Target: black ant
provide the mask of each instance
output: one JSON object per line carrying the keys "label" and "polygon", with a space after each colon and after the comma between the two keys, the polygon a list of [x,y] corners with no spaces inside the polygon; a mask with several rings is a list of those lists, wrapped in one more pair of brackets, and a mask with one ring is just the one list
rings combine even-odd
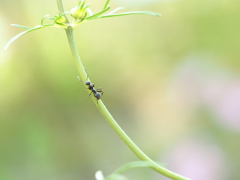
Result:
{"label": "black ant", "polygon": [[103,92],[101,88],[97,88],[97,89],[94,88],[94,84],[89,81],[87,81],[86,80],[85,85],[89,87],[87,88],[92,92],[88,95],[90,96],[93,92],[94,97],[98,100],[102,98],[101,97],[103,94]]}
{"label": "black ant", "polygon": [[[98,100],[102,98],[101,97],[103,94],[103,92],[101,88],[97,88],[97,89],[94,88],[94,84],[89,81],[85,81],[85,85],[89,87],[87,89],[91,91],[92,92],[88,95],[90,96],[93,92],[94,97]],[[82,81],[79,76],[78,75],[78,79],[81,81]],[[86,71],[86,67],[85,70],[86,74],[87,72]],[[87,78],[88,80],[88,76],[87,74]]]}

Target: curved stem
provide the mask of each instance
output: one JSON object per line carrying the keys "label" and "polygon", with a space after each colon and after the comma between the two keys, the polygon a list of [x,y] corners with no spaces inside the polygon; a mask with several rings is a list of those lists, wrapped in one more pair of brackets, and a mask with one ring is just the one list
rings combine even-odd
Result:
{"label": "curved stem", "polygon": [[[104,104],[101,99],[97,101],[94,96],[91,96],[91,97],[96,105],[100,112],[104,117],[108,123],[118,135],[124,142],[135,154],[141,160],[150,162],[152,164],[150,167],[161,174],[172,179],[177,180],[191,180],[164,168],[152,160],[134,143],[122,129],[114,119]],[[81,60],[77,50],[73,35],[73,31],[72,27],[67,27],[66,32],[69,43],[74,60],[76,64],[79,75],[82,80],[86,80],[88,78]],[[63,10],[61,0],[57,0],[59,8],[60,11]],[[64,13],[63,12],[59,12],[62,13]]]}

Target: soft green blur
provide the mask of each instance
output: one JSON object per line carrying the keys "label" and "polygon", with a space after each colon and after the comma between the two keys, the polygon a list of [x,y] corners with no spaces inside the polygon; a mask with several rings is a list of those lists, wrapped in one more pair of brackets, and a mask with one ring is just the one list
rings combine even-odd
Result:
{"label": "soft green blur", "polygon": [[[106,106],[122,127],[143,151],[155,160],[166,165],[170,169],[195,180],[220,180],[239,179],[240,175],[240,72],[240,0],[218,0],[206,1],[178,0],[152,1],[142,3],[117,0],[112,2],[112,7],[124,6],[126,10],[145,10],[160,13],[164,16],[159,18],[151,16],[137,15],[97,20],[80,25],[74,32],[80,55],[89,76],[97,88],[102,86],[104,93],[102,99]],[[40,23],[41,18],[47,14],[55,15],[58,11],[55,1],[18,0],[18,1],[1,0],[0,5],[0,151],[0,180],[93,180],[95,171],[101,170],[107,175],[123,164],[137,159],[108,125],[98,111],[84,87],[77,79],[77,74],[65,33],[62,29],[48,28],[29,33],[12,44],[6,52],[2,50],[7,41],[22,30],[9,25],[18,24],[32,27]],[[124,174],[133,180],[164,180],[162,176],[149,169],[139,168]],[[90,1],[95,12],[101,8],[105,1]],[[65,1],[66,11],[76,5],[77,0]]]}

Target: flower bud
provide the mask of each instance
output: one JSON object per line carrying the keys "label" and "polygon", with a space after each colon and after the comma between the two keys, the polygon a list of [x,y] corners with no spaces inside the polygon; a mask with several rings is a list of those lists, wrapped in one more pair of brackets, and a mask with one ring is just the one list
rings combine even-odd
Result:
{"label": "flower bud", "polygon": [[76,20],[80,21],[84,19],[87,15],[86,9],[88,6],[87,4],[85,7],[85,1],[80,1],[78,5],[79,6],[76,6],[70,10],[70,12],[71,16],[75,18]]}
{"label": "flower bud", "polygon": [[57,24],[65,24],[67,21],[65,17],[63,16],[61,16],[57,18],[56,21]]}

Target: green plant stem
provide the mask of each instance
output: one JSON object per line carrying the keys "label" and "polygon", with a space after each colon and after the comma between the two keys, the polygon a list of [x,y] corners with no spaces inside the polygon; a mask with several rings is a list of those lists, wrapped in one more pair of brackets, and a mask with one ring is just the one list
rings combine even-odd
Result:
{"label": "green plant stem", "polygon": [[[62,1],[63,0],[57,0],[58,9],[60,13],[64,13],[65,11],[64,12],[64,7]],[[66,18],[67,22],[68,23],[69,23],[68,19],[66,15],[67,14],[62,15]]]}
{"label": "green plant stem", "polygon": [[107,8],[108,4],[109,4],[110,0],[106,0],[105,4],[103,8],[103,9]]}
{"label": "green plant stem", "polygon": [[[177,180],[191,180],[164,168],[152,160],[134,143],[122,129],[114,119],[107,109],[102,100],[98,100],[98,103],[94,96],[91,96],[95,104],[101,113],[109,124],[118,135],[124,142],[133,152],[137,157],[143,161],[146,161],[151,163],[152,164],[150,167],[161,174],[172,179]],[[73,35],[73,31],[72,27],[69,26],[66,30],[66,32],[70,47],[74,60],[76,64],[79,75],[82,80],[86,80],[88,78],[86,72],[79,55],[76,46]],[[62,4],[61,0],[57,0],[59,9],[59,11],[63,10]],[[59,12],[62,13],[64,12]]]}

